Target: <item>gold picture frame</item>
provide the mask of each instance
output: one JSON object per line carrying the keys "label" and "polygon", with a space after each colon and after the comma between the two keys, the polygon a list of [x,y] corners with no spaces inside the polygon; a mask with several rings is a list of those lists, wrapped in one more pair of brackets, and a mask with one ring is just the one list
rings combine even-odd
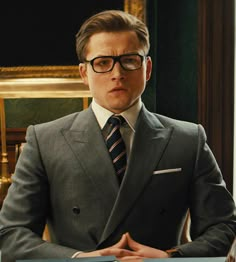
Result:
{"label": "gold picture frame", "polygon": [[[84,85],[79,74],[78,66],[74,65],[64,66],[53,66],[29,66],[7,67],[0,67],[0,111],[1,133],[1,145],[0,178],[0,205],[5,195],[10,184],[11,177],[8,168],[8,160],[6,134],[6,127],[5,112],[4,99],[17,98],[83,98],[83,108],[88,107],[88,100],[91,95],[88,87]],[[146,13],[146,0],[124,0],[124,11],[128,12],[145,21]]]}
{"label": "gold picture frame", "polygon": [[[6,67],[0,67],[0,93],[0,97],[4,97],[7,98],[6,93],[4,94],[1,90],[9,87],[4,84],[8,81],[8,85],[11,78],[15,80],[24,78],[25,80],[24,84],[26,85],[27,79],[33,78],[38,79],[43,78],[47,79],[54,78],[65,79],[61,82],[64,86],[67,78],[69,86],[71,81],[70,79],[74,79],[74,84],[76,81],[81,84],[80,77],[78,69],[78,66],[74,65],[64,66],[56,66],[52,65],[50,66],[28,66]],[[125,11],[134,15],[141,19],[141,20],[146,21],[146,0],[124,0],[124,11]],[[67,92],[66,97],[71,93],[71,96],[76,97],[79,95],[74,92],[74,89],[72,88],[71,92]],[[36,91],[37,86],[35,80],[32,84],[32,80],[29,84],[31,84],[32,88]],[[51,93],[50,82],[48,84],[44,81],[45,85],[50,89],[48,93]],[[57,96],[57,88],[54,88],[54,95]],[[48,94],[42,92],[42,97],[44,97]],[[37,90],[39,97],[41,91]],[[61,97],[60,90],[59,91],[58,96]],[[18,91],[20,86],[20,82],[18,85]],[[13,85],[16,81],[12,83]]]}

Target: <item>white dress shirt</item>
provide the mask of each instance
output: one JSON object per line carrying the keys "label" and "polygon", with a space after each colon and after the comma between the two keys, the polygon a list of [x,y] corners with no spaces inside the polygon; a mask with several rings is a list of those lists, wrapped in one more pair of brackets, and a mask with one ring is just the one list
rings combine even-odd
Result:
{"label": "white dress shirt", "polygon": [[[118,115],[121,115],[126,120],[125,124],[121,126],[120,130],[121,134],[126,146],[127,155],[128,159],[130,154],[134,137],[135,131],[135,125],[142,106],[142,102],[140,98],[134,105],[125,111]],[[114,113],[104,108],[95,102],[93,98],[92,105],[92,109],[97,119],[99,125],[102,131],[105,137],[108,131],[107,121]]]}

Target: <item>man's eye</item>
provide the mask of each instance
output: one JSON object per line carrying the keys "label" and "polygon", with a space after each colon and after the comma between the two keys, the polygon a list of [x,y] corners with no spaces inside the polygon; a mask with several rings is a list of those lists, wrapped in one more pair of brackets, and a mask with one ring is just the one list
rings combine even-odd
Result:
{"label": "man's eye", "polygon": [[132,57],[128,57],[124,59],[123,58],[122,62],[128,64],[134,64],[138,62],[137,59],[136,59]]}
{"label": "man's eye", "polygon": [[110,63],[110,61],[108,60],[102,60],[98,63],[101,65],[106,65]]}
{"label": "man's eye", "polygon": [[96,61],[95,59],[95,64],[98,66],[105,66],[110,64],[112,62],[108,59],[97,59]]}
{"label": "man's eye", "polygon": [[128,58],[128,60],[127,58],[125,62],[128,63],[132,63],[136,62],[136,60],[132,58]]}

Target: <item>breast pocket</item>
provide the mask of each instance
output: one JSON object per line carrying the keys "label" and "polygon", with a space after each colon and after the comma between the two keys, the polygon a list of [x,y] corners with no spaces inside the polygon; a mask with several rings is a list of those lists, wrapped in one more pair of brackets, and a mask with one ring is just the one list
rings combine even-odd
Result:
{"label": "breast pocket", "polygon": [[173,173],[180,174],[182,173],[182,168],[168,168],[170,169],[155,170],[153,171],[153,175],[167,174],[170,173],[175,174]]}

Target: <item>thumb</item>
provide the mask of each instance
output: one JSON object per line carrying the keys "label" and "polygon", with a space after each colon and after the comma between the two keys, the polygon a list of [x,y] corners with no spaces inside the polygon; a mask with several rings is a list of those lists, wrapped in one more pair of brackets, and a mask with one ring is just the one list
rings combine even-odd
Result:
{"label": "thumb", "polygon": [[121,238],[117,243],[112,246],[112,247],[119,248],[125,248],[127,245],[127,239],[126,234],[123,234]]}
{"label": "thumb", "polygon": [[137,251],[141,249],[142,245],[134,240],[133,239],[128,232],[127,234],[126,232],[126,237],[128,246],[134,251]]}

